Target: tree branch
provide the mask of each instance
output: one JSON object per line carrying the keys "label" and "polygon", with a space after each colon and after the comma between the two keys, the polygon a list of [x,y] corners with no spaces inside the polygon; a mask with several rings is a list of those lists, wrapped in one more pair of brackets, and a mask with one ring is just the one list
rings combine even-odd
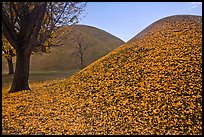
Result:
{"label": "tree branch", "polygon": [[37,15],[35,22],[36,20],[35,27],[33,29],[32,35],[33,34],[31,37],[31,42],[34,47],[35,43],[34,45],[35,41],[36,40],[38,35],[41,28],[42,23],[44,18],[44,16],[46,9],[46,3],[42,3],[44,4],[40,5],[40,7],[38,11],[40,11],[36,13],[38,13],[38,17]]}
{"label": "tree branch", "polygon": [[5,11],[3,9],[2,12],[2,22],[3,34],[6,38],[16,50],[17,46],[16,45],[16,41],[18,37],[18,36],[14,28],[15,28],[13,24],[10,23],[7,16],[6,15]]}

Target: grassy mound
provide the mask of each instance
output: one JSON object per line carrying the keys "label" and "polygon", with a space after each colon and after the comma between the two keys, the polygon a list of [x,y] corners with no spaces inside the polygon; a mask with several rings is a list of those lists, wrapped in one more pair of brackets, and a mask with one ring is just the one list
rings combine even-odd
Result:
{"label": "grassy mound", "polygon": [[81,71],[69,78],[53,81],[49,81],[34,85],[32,91],[25,91],[3,96],[2,111],[2,125],[4,133],[11,134],[140,134],[144,135],[151,134],[202,134],[202,17],[198,16],[184,15],[177,15],[164,18],[154,23],[145,29],[126,44],[122,45],[111,53],[96,61]]}
{"label": "grassy mound", "polygon": [[[80,59],[76,54],[76,48],[75,50],[76,43],[72,42],[74,41],[70,39],[72,33],[70,32],[70,28],[67,26],[63,26],[58,29],[54,35],[57,38],[53,38],[54,41],[59,41],[59,42],[61,46],[55,47],[51,47],[51,53],[47,54],[46,53],[40,54],[33,54],[31,57],[31,61],[30,68],[31,72],[42,71],[58,71],[67,70],[80,69]],[[80,33],[82,38],[83,42],[88,43],[91,45],[85,52],[84,55],[84,64],[87,66],[96,60],[109,53],[121,45],[125,42],[109,33],[97,28],[89,26],[83,25],[75,25],[74,28],[74,32],[76,33]],[[2,73],[8,73],[8,66],[7,62],[5,58],[2,58]],[[15,57],[13,61],[15,65]]]}

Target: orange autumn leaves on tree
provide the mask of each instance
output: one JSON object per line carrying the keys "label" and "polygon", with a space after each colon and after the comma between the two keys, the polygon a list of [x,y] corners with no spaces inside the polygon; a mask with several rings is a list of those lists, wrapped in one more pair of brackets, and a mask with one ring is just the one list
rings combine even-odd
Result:
{"label": "orange autumn leaves on tree", "polygon": [[15,50],[8,41],[2,33],[2,57],[5,57],[8,63],[8,67],[9,69],[8,74],[14,74],[13,60],[12,59],[15,55],[16,57],[16,51]]}
{"label": "orange autumn leaves on tree", "polygon": [[3,34],[2,35],[2,56],[9,59],[10,58],[11,58],[15,56],[15,52],[17,52],[15,50],[10,44]]}

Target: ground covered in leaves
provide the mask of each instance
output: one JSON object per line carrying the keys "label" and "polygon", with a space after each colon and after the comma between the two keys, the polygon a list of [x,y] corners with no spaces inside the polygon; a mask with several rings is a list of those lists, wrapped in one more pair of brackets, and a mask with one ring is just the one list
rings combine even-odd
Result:
{"label": "ground covered in leaves", "polygon": [[24,91],[16,93],[3,95],[2,100],[2,132],[5,134],[134,134],[138,135],[159,134],[202,134],[202,17],[198,16],[186,16],[173,16],[162,19],[154,23],[137,35],[134,39],[118,48],[112,52],[71,77],[58,80],[48,81],[40,83],[35,83],[31,85],[32,91]]}

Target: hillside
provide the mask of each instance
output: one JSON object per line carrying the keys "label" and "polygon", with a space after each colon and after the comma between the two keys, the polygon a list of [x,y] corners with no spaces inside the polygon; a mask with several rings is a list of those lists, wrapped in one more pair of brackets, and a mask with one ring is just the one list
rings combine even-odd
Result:
{"label": "hillside", "polygon": [[192,134],[202,134],[202,17],[189,15],[178,15],[164,18],[157,21],[145,29],[130,41],[116,49],[109,54],[96,61],[71,77],[53,81],[49,81],[36,85],[32,85],[32,92],[26,91],[3,96],[2,111],[2,126],[4,131],[9,134],[106,134],[134,134],[138,135],[169,134],[183,135]]}
{"label": "hillside", "polygon": [[[31,57],[31,63],[30,68],[31,72],[34,71],[60,71],[65,70],[80,69],[80,60],[78,56],[76,56],[74,46],[73,40],[69,39],[70,35],[69,30],[71,29],[67,26],[63,26],[56,31],[55,36],[59,39],[60,43],[63,46],[56,47],[52,47],[51,49],[51,53],[37,54],[33,54]],[[83,25],[75,25],[74,28],[74,32],[83,34],[82,35],[82,37],[85,42],[90,43],[93,45],[86,49],[84,60],[86,66],[103,56],[112,51],[124,43],[122,40],[114,36],[109,33],[94,27]],[[5,59],[3,57],[2,62],[2,73],[7,73],[8,69],[7,63]],[[15,65],[15,58],[13,61]],[[60,37],[57,36],[59,35]]]}

